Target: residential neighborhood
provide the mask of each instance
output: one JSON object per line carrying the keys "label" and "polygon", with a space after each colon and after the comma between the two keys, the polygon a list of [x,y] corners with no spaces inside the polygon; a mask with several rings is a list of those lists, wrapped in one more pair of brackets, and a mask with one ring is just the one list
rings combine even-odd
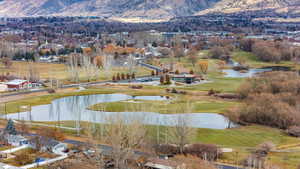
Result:
{"label": "residential neighborhood", "polygon": [[300,169],[300,39],[299,0],[278,1],[274,0],[162,0],[158,1],[144,0],[13,0],[1,0],[0,5],[0,169],[177,169]]}

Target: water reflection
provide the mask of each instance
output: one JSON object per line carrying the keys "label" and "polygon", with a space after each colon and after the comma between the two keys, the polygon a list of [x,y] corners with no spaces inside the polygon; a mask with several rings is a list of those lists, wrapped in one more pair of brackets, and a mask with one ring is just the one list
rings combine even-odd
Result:
{"label": "water reflection", "polygon": [[255,74],[265,72],[272,71],[272,68],[264,68],[262,69],[250,69],[247,71],[246,72],[236,71],[232,69],[223,69],[222,72],[225,73],[224,77],[240,78],[242,78],[253,77]]}
{"label": "water reflection", "polygon": [[[86,108],[91,105],[98,103],[110,102],[123,101],[131,99],[148,100],[162,101],[167,99],[166,97],[156,96],[135,96],[135,97],[123,94],[101,94],[97,95],[74,96],[66,97],[54,100],[51,104],[45,105],[41,105],[32,107],[31,113],[27,112],[12,114],[7,115],[8,118],[17,119],[23,118],[26,120],[30,120],[28,115],[31,114],[31,119],[34,121],[76,121],[76,127],[79,127],[79,121],[87,121],[97,123],[106,123],[107,117],[114,116],[120,116],[129,122],[133,119],[139,118],[144,124],[155,125],[173,126],[176,125],[176,119],[180,118],[183,114],[162,114],[151,112],[146,112],[148,108],[143,108],[144,112],[111,112],[95,111],[87,110]],[[224,129],[228,127],[229,121],[223,116],[218,114],[206,113],[190,113],[188,114],[184,114],[185,117],[189,119],[189,127],[202,128]]]}

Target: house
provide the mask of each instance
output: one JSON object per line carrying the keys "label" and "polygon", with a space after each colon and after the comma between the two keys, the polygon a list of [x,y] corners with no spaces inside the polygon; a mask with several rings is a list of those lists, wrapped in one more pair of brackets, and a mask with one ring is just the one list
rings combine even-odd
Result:
{"label": "house", "polygon": [[196,81],[196,76],[191,74],[171,74],[170,76],[173,81],[178,82],[190,84]]}
{"label": "house", "polygon": [[67,149],[67,145],[66,144],[53,139],[41,136],[36,136],[38,137],[35,137],[30,140],[29,141],[29,146],[35,149],[38,147],[36,146],[41,146],[41,150],[44,151],[48,151],[57,154],[61,154]]}
{"label": "house", "polygon": [[26,80],[18,79],[14,79],[16,80],[12,80],[6,83],[8,89],[22,89],[27,88],[30,82]]}
{"label": "house", "polygon": [[28,143],[28,139],[20,135],[7,135],[6,137],[8,144],[12,145],[13,146],[18,146],[27,145]]}

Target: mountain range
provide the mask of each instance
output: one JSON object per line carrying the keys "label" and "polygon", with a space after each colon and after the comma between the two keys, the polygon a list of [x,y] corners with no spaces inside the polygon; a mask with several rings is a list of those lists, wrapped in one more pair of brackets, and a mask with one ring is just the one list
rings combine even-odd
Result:
{"label": "mountain range", "polygon": [[233,12],[237,12],[251,10],[255,10],[274,9],[274,12],[285,13],[300,14],[300,0],[25,0],[0,0],[0,17],[13,17],[36,16],[97,16],[109,18],[115,17],[124,18],[134,18],[163,19],[182,16],[200,15],[215,12],[224,12],[228,13]]}

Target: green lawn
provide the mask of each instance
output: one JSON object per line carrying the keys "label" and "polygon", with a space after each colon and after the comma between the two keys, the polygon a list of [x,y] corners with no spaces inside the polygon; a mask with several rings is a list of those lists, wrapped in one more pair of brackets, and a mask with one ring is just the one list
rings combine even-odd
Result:
{"label": "green lawn", "polygon": [[[258,145],[264,142],[271,141],[277,146],[289,144],[299,143],[299,139],[293,137],[287,136],[282,130],[267,127],[254,125],[255,126],[246,126],[238,128],[232,129],[221,130],[205,129],[198,129],[196,138],[195,138],[194,142],[199,142],[211,144],[216,144],[222,147],[233,148],[235,152],[229,153],[225,153],[221,156],[219,161],[225,163],[236,164],[236,160],[240,165],[245,160]],[[290,169],[296,169],[300,162],[300,152],[296,152],[294,153],[271,153],[267,156],[267,160],[277,165]]]}
{"label": "green lawn", "polygon": [[279,63],[266,62],[260,61],[258,59],[253,53],[241,51],[236,51],[232,53],[232,58],[237,61],[239,60],[243,60],[245,63],[246,64],[250,66],[250,67],[257,68],[272,66],[284,66],[291,67],[293,69],[300,70],[300,64],[295,64],[294,62],[288,61],[283,61]]}
{"label": "green lawn", "polygon": [[197,136],[195,141],[200,141],[200,142],[217,144],[219,145],[233,147],[254,147],[266,141],[271,141],[275,144],[279,146],[280,145],[295,143],[299,142],[299,139],[288,136],[282,131],[278,129],[261,126],[253,125],[255,126],[249,126],[231,129],[223,130],[203,129],[199,129]]}
{"label": "green lawn", "polygon": [[[89,109],[99,111],[103,110],[104,107],[106,111],[113,112],[118,112],[131,111],[135,112],[144,111],[149,112],[166,113],[170,114],[171,113],[177,113],[179,112],[177,111],[182,109],[182,107],[186,106],[186,101],[185,101],[181,99],[177,100],[174,100],[170,102],[168,101],[154,101],[136,100],[132,100],[117,102],[105,103],[101,103],[94,105],[90,106]],[[202,101],[198,100],[200,101],[191,101],[190,103],[191,108],[192,106],[191,112],[198,113],[223,113],[229,108],[238,104],[240,104],[236,102],[214,101]]]}

